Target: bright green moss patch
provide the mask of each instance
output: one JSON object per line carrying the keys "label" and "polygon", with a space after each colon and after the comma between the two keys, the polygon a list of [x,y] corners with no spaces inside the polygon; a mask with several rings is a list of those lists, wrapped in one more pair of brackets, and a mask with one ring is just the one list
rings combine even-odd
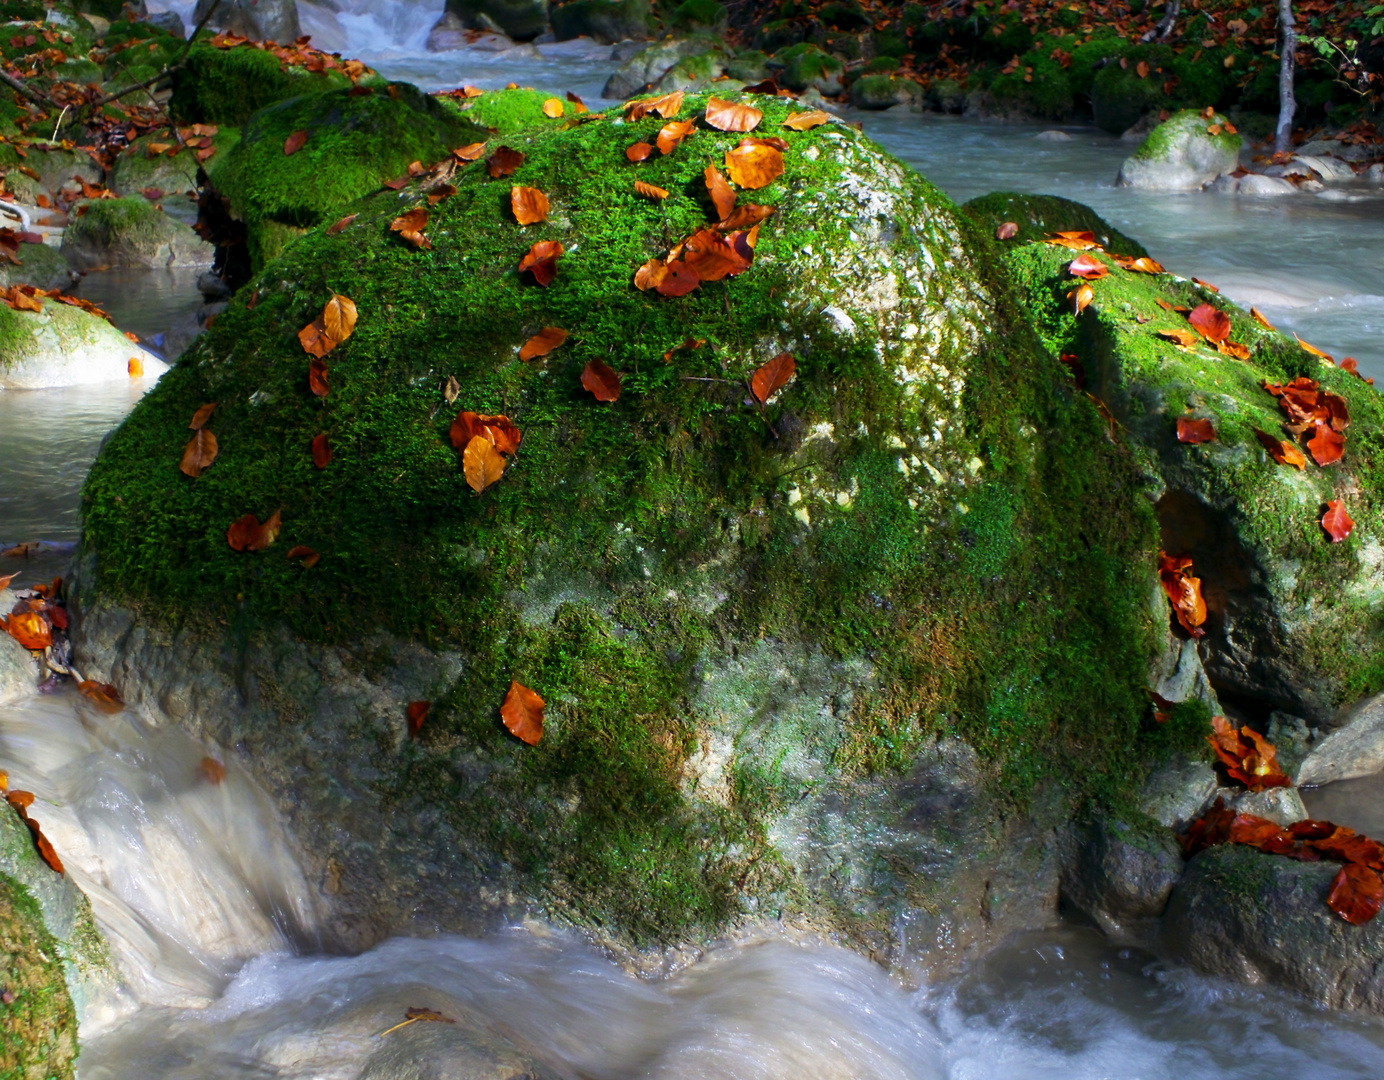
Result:
{"label": "bright green moss patch", "polygon": [[1088,231],[1094,234],[1100,244],[1108,250],[1122,255],[1143,256],[1149,254],[1138,241],[1113,228],[1102,218],[1087,206],[1058,196],[997,192],[970,200],[962,209],[986,232],[993,236],[1000,226],[1009,221],[1019,228],[1014,237],[1001,243],[1006,248],[1046,239],[1048,235],[1065,231]]}
{"label": "bright green moss patch", "polygon": [[78,1051],[76,1016],[65,981],[59,945],[46,928],[39,907],[21,884],[0,874],[0,986],[14,996],[9,1004],[0,1003],[0,1076],[24,1078],[37,1077],[70,1080]]}
{"label": "bright green moss patch", "polygon": [[349,88],[352,84],[344,74],[333,70],[315,74],[298,67],[283,67],[273,54],[256,49],[243,47],[223,50],[198,43],[188,53],[185,69],[175,76],[173,96],[169,104],[170,113],[180,122],[240,126],[254,113],[276,102],[300,95]]}

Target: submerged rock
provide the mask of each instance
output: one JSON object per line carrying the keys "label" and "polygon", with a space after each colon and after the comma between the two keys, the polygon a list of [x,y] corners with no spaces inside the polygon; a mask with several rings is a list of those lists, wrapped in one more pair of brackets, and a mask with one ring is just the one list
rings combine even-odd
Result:
{"label": "submerged rock", "polygon": [[[905,925],[927,925],[938,962],[953,962],[1004,932],[1053,919],[1059,861],[1054,830],[1102,762],[1145,760],[1143,682],[1161,630],[1150,617],[1155,524],[1128,458],[1025,327],[987,237],[927,183],[839,122],[798,133],[781,126],[795,104],[755,95],[760,134],[787,142],[784,177],[740,198],[777,209],[760,227],[750,268],[674,298],[634,288],[636,270],[708,224],[704,172],[743,137],[703,127],[676,152],[633,166],[624,151],[666,119],[553,121],[504,136],[524,162],[497,180],[478,162],[450,177],[458,192],[429,206],[417,185],[366,195],[337,234],[310,228],[250,283],[106,444],[86,487],[85,543],[73,609],[83,673],[116,682],[134,708],[232,745],[289,810],[305,862],[336,906],[333,936],[354,946],[416,923],[469,930],[528,906],[588,927],[621,948],[699,940],[738,920],[798,913],[887,958]],[[468,484],[448,430],[458,409],[511,416],[524,437],[499,481],[479,495]],[[334,292],[351,297],[360,314],[354,335],[327,355],[328,395],[311,394],[299,333]],[[192,410],[214,399],[219,458],[195,483],[175,471]],[[535,747],[509,737],[497,714],[513,679],[547,700],[544,734]],[[279,509],[284,531],[267,552],[234,552],[225,541],[232,520]],[[756,369],[783,352],[796,357],[796,377],[765,402],[745,388]],[[537,240],[563,243],[555,280],[540,286],[515,269]],[[509,212],[512,185],[538,187],[550,202],[546,221],[520,228]],[[619,398],[602,404],[582,388],[582,371],[597,360],[624,376]],[[567,342],[540,360],[519,362],[518,347],[548,325],[568,331]],[[427,209],[428,251],[407,244],[389,224],[410,209]],[[431,702],[424,726],[409,739],[405,707]],[[322,433],[335,455],[319,472],[308,447]],[[296,544],[322,553],[311,570],[285,558]],[[673,193],[657,204],[633,191],[635,177]],[[688,97],[681,117],[700,118],[707,99]],[[1094,764],[1073,776],[1076,745]],[[1034,581],[1062,582],[1033,601]]]}
{"label": "submerged rock", "polygon": [[[1199,189],[1225,173],[1233,172],[1238,165],[1242,137],[1222,131],[1228,120],[1219,114],[1208,117],[1195,110],[1185,110],[1174,115],[1151,132],[1133,155],[1123,163],[1116,184],[1138,189],[1160,191],[1190,191]],[[1209,133],[1212,126],[1218,129],[1216,134]]]}
{"label": "submerged rock", "polygon": [[158,268],[184,266],[211,266],[215,250],[187,225],[164,213],[141,195],[126,198],[95,200],[80,204],[63,234],[62,252],[72,267],[80,271],[112,267]]}
{"label": "submerged rock", "polygon": [[[0,389],[37,389],[140,378],[156,378],[168,369],[162,361],[133,342],[104,319],[50,299],[44,299],[40,313],[0,308]],[[139,361],[132,369],[131,360]]]}

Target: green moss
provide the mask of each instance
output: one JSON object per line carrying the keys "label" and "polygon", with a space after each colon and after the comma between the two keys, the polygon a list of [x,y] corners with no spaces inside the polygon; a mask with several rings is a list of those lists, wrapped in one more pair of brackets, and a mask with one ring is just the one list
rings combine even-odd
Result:
{"label": "green moss", "polygon": [[237,127],[245,123],[252,114],[277,102],[300,95],[350,88],[350,79],[336,70],[312,74],[299,66],[283,68],[276,56],[258,49],[243,47],[225,50],[197,43],[188,53],[184,69],[175,75],[173,93],[169,106],[171,114],[181,123],[197,122]]}
{"label": "green moss", "polygon": [[101,243],[150,244],[156,246],[162,235],[163,215],[145,198],[137,196],[124,198],[92,200],[84,204],[85,212],[75,217],[68,227],[66,235],[73,240],[88,239]]}
{"label": "green moss", "polygon": [[725,28],[727,17],[727,9],[717,0],[687,0],[673,10],[672,26],[683,29],[691,28],[716,30]]}
{"label": "green moss", "polygon": [[22,884],[0,873],[0,985],[15,997],[9,1004],[0,1004],[0,1075],[19,1078],[40,1077],[70,1080],[78,1051],[76,1016],[64,977],[60,947],[45,926],[39,907]]}
{"label": "green moss", "polygon": [[[238,141],[228,153],[215,155],[206,166],[215,189],[229,199],[232,212],[246,222],[253,268],[263,267],[304,229],[334,220],[332,216],[348,203],[380,187],[385,180],[404,175],[412,161],[435,162],[449,156],[451,148],[488,139],[488,133],[448,107],[405,84],[392,84],[389,91],[361,95],[345,89],[290,99],[256,113],[242,130]],[[297,130],[310,133],[302,148],[290,156],[284,153],[285,142]]]}
{"label": "green moss", "polygon": [[1211,126],[1220,125],[1223,129],[1228,119],[1219,113],[1206,118],[1201,111],[1188,109],[1175,114],[1152,130],[1136,150],[1132,157],[1145,160],[1162,160],[1167,158],[1178,140],[1189,131],[1195,132],[1196,137],[1208,139],[1219,149],[1232,156],[1238,154],[1243,144],[1242,136],[1223,131],[1213,136],[1208,133]]}
{"label": "green moss", "polygon": [[1074,109],[1073,92],[1064,70],[1058,63],[1042,53],[1030,53],[1022,57],[1019,68],[1011,74],[997,76],[988,87],[1000,108],[1039,119],[1060,120],[1068,118]]}
{"label": "green moss", "polygon": [[[444,107],[470,123],[491,129],[496,135],[507,135],[530,128],[554,128],[580,114],[576,113],[573,105],[566,102],[564,94],[528,88],[518,88],[511,90],[488,91],[477,97],[464,99],[448,98],[439,99]],[[558,118],[550,118],[543,111],[543,104],[554,96],[564,102],[564,115]],[[483,132],[477,138],[485,137]]]}
{"label": "green moss", "polygon": [[[372,751],[378,789],[405,821],[432,813],[553,908],[639,941],[716,931],[748,895],[795,903],[767,837],[768,815],[812,782],[786,766],[795,739],[776,732],[739,768],[726,803],[688,798],[682,774],[701,732],[699,688],[743,645],[821,655],[823,664],[859,667],[860,695],[813,717],[810,753],[847,771],[901,768],[928,734],[961,734],[988,759],[1003,797],[1019,805],[1046,782],[1073,798],[1099,777],[1124,777],[1145,704],[1142,688],[1155,633],[1148,607],[1157,526],[1139,492],[1139,460],[1117,443],[1029,328],[992,246],[940,193],[836,124],[797,134],[780,127],[793,105],[760,97],[761,133],[790,141],[788,174],[754,196],[780,210],[760,231],[753,269],[673,301],[632,288],[633,271],[706,223],[703,171],[741,137],[700,128],[683,152],[631,166],[624,147],[662,127],[661,117],[617,126],[609,116],[522,130],[509,143],[527,156],[514,175],[495,181],[476,163],[452,177],[458,192],[428,210],[432,251],[415,250],[387,228],[401,210],[425,204],[416,188],[374,193],[353,204],[359,218],[335,237],[316,227],[283,252],[131,414],[103,449],[84,490],[84,546],[99,564],[99,588],[161,621],[246,641],[284,623],[307,640],[347,642],[380,629],[460,652],[463,674],[428,695],[437,704],[419,741]],[[977,344],[962,346],[947,322],[927,359],[948,368],[964,391],[901,377],[871,337],[823,331],[817,294],[799,301],[807,250],[851,250],[853,223],[818,208],[852,167],[871,175],[897,167],[899,213],[930,231],[899,230],[886,244],[891,257],[921,266],[924,250],[949,253],[924,286],[931,311],[956,303],[980,281],[995,302]],[[500,483],[478,497],[467,485],[446,432],[456,408],[514,416],[524,442]],[[327,356],[331,393],[312,396],[297,335],[334,291],[354,299],[361,315],[353,337]],[[548,699],[550,723],[538,748],[521,747],[501,730],[495,714],[512,678]],[[799,341],[796,378],[764,413],[746,406],[742,381],[780,346],[764,339],[769,325],[776,341]],[[220,457],[194,482],[175,468],[192,410],[215,399]],[[235,553],[225,539],[233,519],[283,509],[283,534],[267,553]],[[561,240],[567,250],[548,289],[520,280],[514,267],[537,240]],[[547,222],[519,229],[508,211],[512,183],[543,189],[552,205]],[[601,406],[581,389],[580,371],[597,358],[624,374],[620,400]],[[518,363],[515,348],[549,324],[569,330],[568,342],[540,363]],[[933,423],[950,422],[936,481],[916,456],[933,456]],[[335,451],[327,470],[314,469],[307,446],[325,431]],[[283,557],[297,543],[324,553],[310,572]],[[653,203],[631,190],[636,175],[676,195]],[[260,141],[274,150],[294,124],[284,117]],[[461,384],[457,404],[446,409],[439,389],[450,375]],[[689,95],[683,115],[698,115],[706,99]],[[662,356],[689,337],[706,345]]]}
{"label": "green moss", "polygon": [[1015,245],[1044,240],[1051,234],[1064,231],[1091,231],[1103,247],[1118,254],[1144,256],[1149,254],[1138,241],[1113,228],[1102,218],[1087,206],[1058,196],[997,192],[970,200],[963,208],[985,232],[991,235],[1004,223],[1012,222],[1019,228],[1016,236],[1003,244]]}
{"label": "green moss", "polygon": [[780,51],[775,56],[785,64],[782,74],[783,84],[796,91],[803,91],[814,86],[820,89],[840,80],[845,70],[841,61],[812,43],[802,43]]}

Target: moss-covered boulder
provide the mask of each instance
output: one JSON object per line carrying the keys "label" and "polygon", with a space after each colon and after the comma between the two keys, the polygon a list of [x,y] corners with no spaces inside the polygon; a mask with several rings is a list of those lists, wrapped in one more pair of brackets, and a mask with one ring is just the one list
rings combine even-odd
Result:
{"label": "moss-covered boulder", "polygon": [[446,0],[445,12],[454,15],[464,28],[503,33],[516,41],[529,41],[543,33],[548,27],[548,0]]}
{"label": "moss-covered boulder", "polygon": [[581,36],[587,36],[602,44],[613,44],[626,40],[641,40],[650,37],[651,6],[648,0],[569,0],[569,2],[552,5],[549,13],[553,31],[558,40],[567,40]]}
{"label": "moss-covered boulder", "polygon": [[[188,52],[183,69],[174,75],[172,99],[167,103],[171,115],[181,123],[202,123],[239,127],[254,113],[275,103],[292,97],[337,89],[348,89],[353,85],[346,75],[335,69],[313,74],[302,67],[282,65],[273,54],[245,45],[229,49],[220,49],[199,43]],[[375,77],[364,77],[359,80],[362,85],[381,85],[383,81]]]}
{"label": "moss-covered boulder", "polygon": [[[461,928],[530,903],[628,944],[711,935],[738,918],[802,912],[888,953],[904,914],[955,954],[1054,913],[1057,865],[1047,838],[1077,800],[1159,751],[1165,732],[1144,729],[1146,666],[1166,631],[1151,606],[1157,533],[1133,460],[1026,327],[988,240],[937,191],[844,124],[794,132],[780,126],[794,104],[753,96],[766,117],[755,133],[788,141],[784,176],[744,197],[778,209],[761,227],[750,270],[673,299],[634,288],[636,270],[709,222],[703,174],[743,137],[702,126],[676,152],[633,166],[624,149],[666,122],[594,116],[509,137],[525,161],[499,181],[474,164],[451,178],[458,192],[430,207],[418,187],[369,195],[337,236],[313,228],[268,267],[109,439],[88,481],[76,610],[83,673],[119,682],[128,700],[236,746],[291,810],[310,862],[339,907],[338,934],[355,944],[419,918]],[[483,495],[469,487],[448,430],[458,409],[508,414],[524,433],[516,459]],[[352,297],[361,315],[353,336],[326,356],[330,393],[314,396],[298,336],[333,292]],[[196,482],[177,471],[189,415],[214,400],[220,457]],[[546,730],[536,747],[512,739],[498,717],[512,679],[547,699]],[[267,552],[237,553],[226,542],[231,521],[280,510],[284,531]],[[786,351],[796,356],[796,378],[762,404],[746,385],[760,365]],[[537,240],[563,243],[555,280],[544,288],[515,269]],[[539,187],[551,203],[546,222],[522,228],[510,216],[511,185]],[[619,400],[602,404],[583,389],[581,372],[596,360],[623,374]],[[520,362],[517,349],[546,325],[568,330],[567,342],[542,360]],[[427,208],[430,250],[418,250],[388,228],[411,208]],[[417,738],[407,737],[407,702],[432,702]],[[334,458],[318,471],[308,446],[325,433]],[[300,544],[322,553],[310,570],[284,554]],[[672,193],[657,203],[633,191],[638,178]],[[688,97],[682,116],[700,118],[706,98]]]}
{"label": "moss-covered boulder", "polygon": [[963,208],[987,233],[994,235],[1005,223],[1013,223],[1017,228],[1015,235],[1004,243],[1009,246],[1017,246],[1036,241],[1044,241],[1050,235],[1064,231],[1091,231],[1103,248],[1122,255],[1145,256],[1149,254],[1140,242],[1113,227],[1091,208],[1060,196],[1019,194],[1010,192],[997,192],[968,201]]}
{"label": "moss-covered boulder", "polygon": [[[231,216],[244,223],[248,270],[257,270],[279,254],[285,245],[311,227],[332,222],[337,211],[347,203],[381,187],[386,180],[404,176],[413,161],[432,163],[449,156],[451,148],[488,139],[489,133],[447,102],[424,95],[408,84],[391,84],[389,88],[370,93],[342,90],[293,98],[256,113],[245,125],[233,149],[212,158],[206,166],[213,189],[225,199]],[[309,132],[300,150],[285,155],[285,141],[297,131]]]}
{"label": "moss-covered boulder", "polygon": [[627,59],[609,78],[602,92],[603,98],[624,99],[650,88],[683,59],[697,56],[718,48],[720,44],[710,37],[695,36],[655,42],[643,48]]}
{"label": "moss-covered boulder", "polygon": [[[1330,728],[1341,708],[1384,688],[1384,592],[1377,575],[1384,525],[1379,477],[1384,466],[1384,404],[1375,388],[1305,351],[1294,339],[1267,328],[1205,287],[1168,275],[1127,272],[1112,265],[1110,275],[1092,283],[1096,299],[1078,317],[1067,297],[1074,282],[1064,271],[1073,253],[1048,244],[1009,246],[1007,259],[1051,351],[1076,356],[1084,369],[1085,389],[1107,405],[1118,437],[1137,447],[1153,480],[1164,550],[1191,557],[1209,609],[1198,651],[1218,693],[1231,693],[1263,716],[1276,709]],[[1274,463],[1256,432],[1292,441],[1284,412],[1265,384],[1283,384],[1302,377],[1343,398],[1349,413],[1343,458],[1324,468],[1313,462],[1303,434],[1304,470]],[[1206,346],[1184,347],[1165,336],[1189,329],[1184,312],[1204,304],[1224,311],[1229,321],[1229,340],[1245,350],[1241,359]],[[1341,499],[1355,525],[1347,539],[1334,544],[1320,522],[1328,502]],[[1209,419],[1215,440],[1195,445],[1178,440],[1179,419]]]}
{"label": "moss-covered boulder", "polygon": [[782,64],[782,83],[798,93],[811,89],[829,97],[843,92],[845,68],[841,60],[813,44],[805,42],[777,52],[774,59]]}
{"label": "moss-covered boulder", "polygon": [[58,246],[46,244],[26,244],[21,247],[16,257],[19,261],[18,265],[7,262],[0,265],[0,286],[6,287],[19,284],[31,285],[43,289],[70,289],[72,282],[72,275],[67,259]]}
{"label": "moss-covered boulder", "polygon": [[155,378],[167,369],[165,364],[133,342],[104,319],[54,300],[40,300],[42,312],[18,311],[0,305],[0,389],[35,389],[141,378]]}
{"label": "moss-covered boulder", "polygon": [[922,88],[913,80],[885,74],[866,74],[852,83],[850,90],[850,101],[854,107],[865,110],[882,110],[898,105],[917,105],[923,97]]}
{"label": "moss-covered boulder", "polygon": [[1195,191],[1223,174],[1233,172],[1238,166],[1242,139],[1238,134],[1226,130],[1227,118],[1219,114],[1206,115],[1196,110],[1188,109],[1175,114],[1152,131],[1122,166],[1116,182],[1121,186],[1156,191]]}
{"label": "moss-covered boulder", "polygon": [[73,268],[81,271],[114,267],[157,268],[176,266],[211,266],[215,250],[186,224],[165,213],[141,194],[122,198],[90,200],[78,204],[62,238],[62,253]]}
{"label": "moss-covered boulder", "polygon": [[[682,59],[664,74],[654,89],[661,93],[697,88],[706,89],[708,84],[726,74],[729,57],[722,50],[709,51]],[[719,85],[716,89],[729,89]]]}
{"label": "moss-covered boulder", "polygon": [[[150,145],[173,146],[166,133],[160,132],[140,137],[117,155],[107,180],[107,187],[120,196],[136,196],[148,189],[156,189],[167,194],[184,194],[198,189],[198,174],[201,167],[193,150],[180,148],[172,155],[166,152],[151,152]],[[213,138],[213,145],[217,153],[226,154],[238,140],[238,131],[234,129],[219,130]]]}

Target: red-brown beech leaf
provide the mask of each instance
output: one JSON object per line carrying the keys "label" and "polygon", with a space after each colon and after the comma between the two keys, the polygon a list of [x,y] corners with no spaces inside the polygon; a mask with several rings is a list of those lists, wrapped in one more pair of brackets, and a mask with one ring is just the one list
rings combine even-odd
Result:
{"label": "red-brown beech leaf", "polygon": [[732,102],[712,97],[708,101],[705,113],[705,119],[708,125],[719,130],[729,132],[749,132],[758,126],[763,117],[763,112],[751,106]]}
{"label": "red-brown beech leaf", "polygon": [[546,195],[539,189],[514,185],[511,189],[511,208],[519,225],[528,225],[546,220],[550,207]]}
{"label": "red-brown beech leaf", "polygon": [[277,509],[262,525],[254,514],[246,514],[232,523],[227,532],[227,540],[232,549],[239,552],[246,551],[253,552],[266,549],[273,544],[281,528],[281,512]]}
{"label": "red-brown beech leaf", "polygon": [[1344,540],[1353,529],[1354,523],[1345,510],[1341,500],[1331,500],[1326,503],[1327,508],[1321,520],[1322,526],[1334,543]]}
{"label": "red-brown beech leaf", "polygon": [[627,121],[633,123],[650,114],[654,114],[664,119],[670,119],[680,111],[684,98],[684,91],[679,90],[659,97],[640,99],[626,102],[624,106]]}
{"label": "red-brown beech leaf", "polygon": [[786,352],[778,355],[755,370],[751,379],[751,392],[761,405],[767,403],[770,397],[785,385],[794,376],[796,369],[795,360],[792,354]]}
{"label": "red-brown beech leaf", "polygon": [[1308,450],[1318,465],[1323,467],[1336,463],[1343,457],[1345,438],[1329,426],[1319,421],[1314,436],[1307,443]]}
{"label": "red-brown beech leaf", "polygon": [[557,260],[565,251],[560,241],[537,241],[519,262],[518,269],[520,273],[530,272],[536,284],[547,287],[557,276]]}
{"label": "red-brown beech leaf", "polygon": [[680,297],[698,288],[701,278],[682,260],[673,260],[664,266],[664,274],[655,287],[659,294],[668,297]]}
{"label": "red-brown beech leaf", "polygon": [[525,158],[524,154],[507,146],[501,146],[486,160],[487,170],[491,178],[500,178],[511,175],[523,162]]}
{"label": "red-brown beech leaf", "polygon": [[1216,343],[1227,340],[1231,329],[1231,320],[1226,313],[1208,304],[1200,304],[1187,315],[1189,324],[1210,342]]}
{"label": "red-brown beech leaf", "polygon": [[516,454],[522,438],[521,432],[506,415],[483,415],[463,410],[453,421],[449,433],[453,446],[460,451],[464,451],[474,437],[480,436],[491,442],[501,454]]}
{"label": "red-brown beech leaf", "polygon": [[479,494],[495,483],[502,477],[506,463],[505,459],[492,442],[483,435],[475,435],[466,446],[462,454],[463,471],[468,485]]}
{"label": "red-brown beech leaf", "polygon": [[1179,417],[1177,421],[1177,437],[1180,442],[1194,444],[1204,443],[1216,440],[1216,433],[1210,419],[1198,418]]}
{"label": "red-brown beech leaf", "polygon": [[600,402],[613,402],[619,398],[622,384],[621,376],[601,360],[591,360],[586,366],[581,375],[581,385]]}
{"label": "red-brown beech leaf", "polygon": [[389,227],[390,231],[398,232],[402,239],[421,250],[430,250],[432,246],[431,242],[423,233],[429,217],[427,208],[417,207],[393,219]]}
{"label": "red-brown beech leaf", "polygon": [[35,650],[46,649],[52,642],[50,626],[38,612],[31,611],[8,615],[0,625],[26,649]]}
{"label": "red-brown beech leaf", "polygon": [[213,402],[201,406],[195,411],[189,424],[189,428],[194,431],[202,429],[208,421],[218,404]]}
{"label": "red-brown beech leaf", "polygon": [[774,146],[761,140],[744,140],[741,144],[725,153],[724,163],[731,181],[741,188],[753,190],[763,188],[782,175],[784,168],[783,154]]}
{"label": "red-brown beech leaf", "polygon": [[530,745],[535,745],[542,739],[545,702],[537,693],[516,681],[512,681],[501,709],[501,717],[505,727],[513,736]]}
{"label": "red-brown beech leaf", "polygon": [[632,162],[641,162],[647,160],[653,152],[654,146],[644,142],[637,142],[627,147],[626,152],[627,159]]}
{"label": "red-brown beech leaf", "polygon": [[671,121],[661,128],[656,138],[656,144],[661,154],[668,155],[679,146],[681,142],[695,131],[695,124],[690,121]]}
{"label": "red-brown beech leaf", "polygon": [[1254,429],[1255,434],[1272,460],[1279,464],[1286,464],[1304,470],[1308,460],[1293,443],[1281,440],[1270,434],[1259,429]]}
{"label": "red-brown beech leaf", "polygon": [[557,327],[545,327],[540,332],[529,339],[520,350],[519,357],[520,361],[527,361],[547,355],[564,343],[568,336],[568,331]]}
{"label": "red-brown beech leaf", "polygon": [[337,235],[346,229],[360,215],[357,213],[353,213],[338,220],[326,229],[326,235],[331,236]]}
{"label": "red-brown beech leaf", "polygon": [[687,268],[693,272],[700,281],[714,281],[729,276],[734,276],[749,268],[750,263],[730,238],[710,229],[701,229],[686,241],[684,258]]}
{"label": "red-brown beech leaf", "polygon": [[310,569],[316,565],[321,557],[320,553],[307,545],[297,545],[288,550],[286,558],[299,561],[301,566],[306,569]]}
{"label": "red-brown beech leaf", "polygon": [[431,703],[427,701],[415,701],[408,704],[406,708],[406,713],[408,733],[410,738],[416,738],[420,731],[428,715]]}
{"label": "red-brown beech leaf", "polygon": [[298,152],[303,146],[307,140],[310,132],[306,129],[300,129],[290,134],[285,141],[283,148],[283,152],[285,156],[290,156]]}
{"label": "red-brown beech leaf", "polygon": [[125,705],[122,697],[114,685],[97,681],[81,681],[78,685],[79,692],[90,701],[98,710],[109,715],[117,714],[123,710]]}
{"label": "red-brown beech leaf", "polygon": [[218,453],[218,445],[215,435],[204,428],[198,428],[194,433],[192,438],[184,449],[179,465],[180,471],[192,478],[198,478],[203,471],[213,463]]}
{"label": "red-brown beech leaf", "polygon": [[320,398],[328,395],[329,391],[327,368],[325,361],[319,358],[310,359],[309,370],[309,386],[312,393]]}
{"label": "red-brown beech leaf", "polygon": [[1093,280],[1105,277],[1109,272],[1108,267],[1096,257],[1088,253],[1082,253],[1069,264],[1068,270],[1070,275],[1082,278],[1086,280]]}
{"label": "red-brown beech leaf", "polygon": [[311,453],[315,467],[320,470],[325,469],[332,459],[332,453],[327,434],[321,433],[314,437],[311,443]]}
{"label": "red-brown beech leaf", "polygon": [[205,780],[214,786],[220,785],[224,780],[227,770],[222,762],[210,756],[205,756],[201,759],[199,770]]}
{"label": "red-brown beech leaf", "polygon": [[1327,903],[1330,909],[1352,925],[1362,925],[1372,920],[1384,905],[1384,881],[1376,871],[1356,863],[1348,863],[1338,871],[1327,897]]}
{"label": "red-brown beech leaf", "polygon": [[41,830],[38,820],[26,817],[25,822],[32,834],[36,849],[45,862],[56,872],[60,874],[64,873],[63,865],[52,846]]}
{"label": "red-brown beech leaf", "polygon": [[1206,605],[1201,593],[1200,579],[1192,576],[1192,559],[1188,557],[1175,557],[1159,552],[1159,568],[1160,582],[1169,598],[1178,621],[1192,637],[1202,637],[1206,633],[1202,627],[1207,615]]}
{"label": "red-brown beech leaf", "polygon": [[705,183],[718,220],[724,222],[735,207],[737,196],[720,172],[712,165],[708,165],[704,171]]}
{"label": "red-brown beech leaf", "polygon": [[1013,239],[1018,233],[1018,227],[1016,223],[1012,222],[1005,222],[998,226],[995,233],[996,239],[1003,241]]}

